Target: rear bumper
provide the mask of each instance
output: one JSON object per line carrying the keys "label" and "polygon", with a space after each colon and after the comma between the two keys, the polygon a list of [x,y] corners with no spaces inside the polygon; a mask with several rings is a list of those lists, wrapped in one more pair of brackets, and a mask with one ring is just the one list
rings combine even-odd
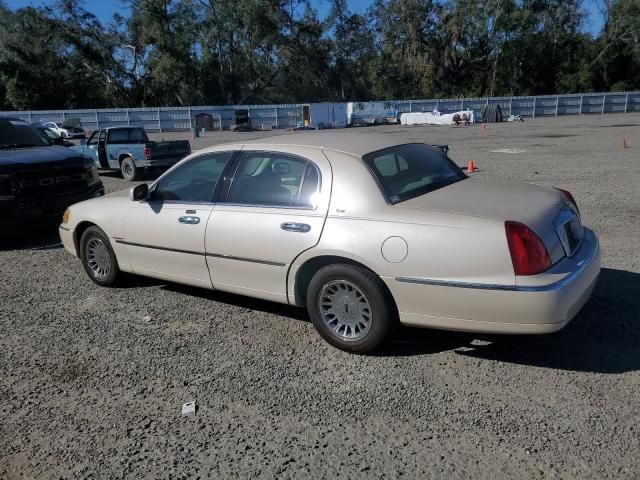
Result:
{"label": "rear bumper", "polygon": [[565,258],[548,272],[534,277],[519,277],[515,285],[494,285],[448,282],[425,279],[409,279],[401,277],[393,279],[383,278],[389,287],[399,307],[401,322],[406,325],[472,332],[537,334],[554,332],[562,328],[575,316],[588,300],[596,284],[600,270],[600,253],[597,237],[591,230],[585,229],[585,237],[581,248],[570,258]]}

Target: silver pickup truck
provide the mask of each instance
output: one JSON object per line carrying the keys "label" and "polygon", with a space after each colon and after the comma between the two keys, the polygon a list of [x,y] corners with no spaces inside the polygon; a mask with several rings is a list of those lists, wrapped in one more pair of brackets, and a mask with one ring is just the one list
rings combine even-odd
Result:
{"label": "silver pickup truck", "polygon": [[81,145],[72,148],[81,153],[85,158],[93,160],[97,168],[101,169],[120,170],[124,179],[131,181],[136,180],[143,169],[168,168],[192,152],[188,140],[154,142],[150,141],[144,129],[139,127],[114,127],[95,131],[87,141],[83,141]]}

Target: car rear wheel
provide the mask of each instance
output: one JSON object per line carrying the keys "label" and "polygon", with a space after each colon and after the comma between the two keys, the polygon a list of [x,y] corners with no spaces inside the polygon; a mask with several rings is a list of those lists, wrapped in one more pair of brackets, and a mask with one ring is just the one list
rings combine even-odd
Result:
{"label": "car rear wheel", "polygon": [[388,340],[397,322],[397,316],[393,303],[379,278],[369,270],[357,266],[344,264],[336,264],[323,267],[312,278],[307,291],[307,308],[314,327],[327,342],[340,349],[356,353],[367,353],[379,348]]}
{"label": "car rear wheel", "polygon": [[86,229],[81,237],[80,246],[80,254],[83,267],[93,282],[102,286],[111,286],[115,285],[121,276],[116,257],[111,246],[107,236],[99,227],[93,226]]}
{"label": "car rear wheel", "polygon": [[125,180],[132,181],[136,180],[138,176],[138,170],[133,159],[128,156],[122,159],[121,165],[121,169],[122,175]]}

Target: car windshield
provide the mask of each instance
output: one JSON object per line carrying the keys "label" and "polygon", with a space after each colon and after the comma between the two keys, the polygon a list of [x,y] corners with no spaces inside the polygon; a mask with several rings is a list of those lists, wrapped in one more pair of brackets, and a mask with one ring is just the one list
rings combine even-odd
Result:
{"label": "car windshield", "polygon": [[392,147],[365,155],[364,160],[372,171],[382,187],[392,205],[446,186],[463,179],[468,178],[439,148],[423,144],[407,144]]}
{"label": "car windshield", "polygon": [[46,135],[49,139],[54,140],[55,140],[60,137],[60,136],[50,129],[48,128],[38,128],[39,131]]}
{"label": "car windshield", "polygon": [[46,138],[42,134],[25,122],[19,121],[0,119],[0,149],[23,148],[43,146],[49,146],[50,144]]}

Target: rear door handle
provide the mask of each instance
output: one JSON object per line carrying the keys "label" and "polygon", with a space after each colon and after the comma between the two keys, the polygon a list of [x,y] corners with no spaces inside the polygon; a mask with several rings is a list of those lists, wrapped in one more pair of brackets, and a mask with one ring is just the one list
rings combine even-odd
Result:
{"label": "rear door handle", "polygon": [[196,216],[183,216],[178,218],[179,223],[186,224],[199,224],[200,222],[200,218]]}
{"label": "rear door handle", "polygon": [[281,224],[281,229],[287,231],[303,233],[309,232],[311,229],[310,225],[302,223],[288,222],[286,222]]}

